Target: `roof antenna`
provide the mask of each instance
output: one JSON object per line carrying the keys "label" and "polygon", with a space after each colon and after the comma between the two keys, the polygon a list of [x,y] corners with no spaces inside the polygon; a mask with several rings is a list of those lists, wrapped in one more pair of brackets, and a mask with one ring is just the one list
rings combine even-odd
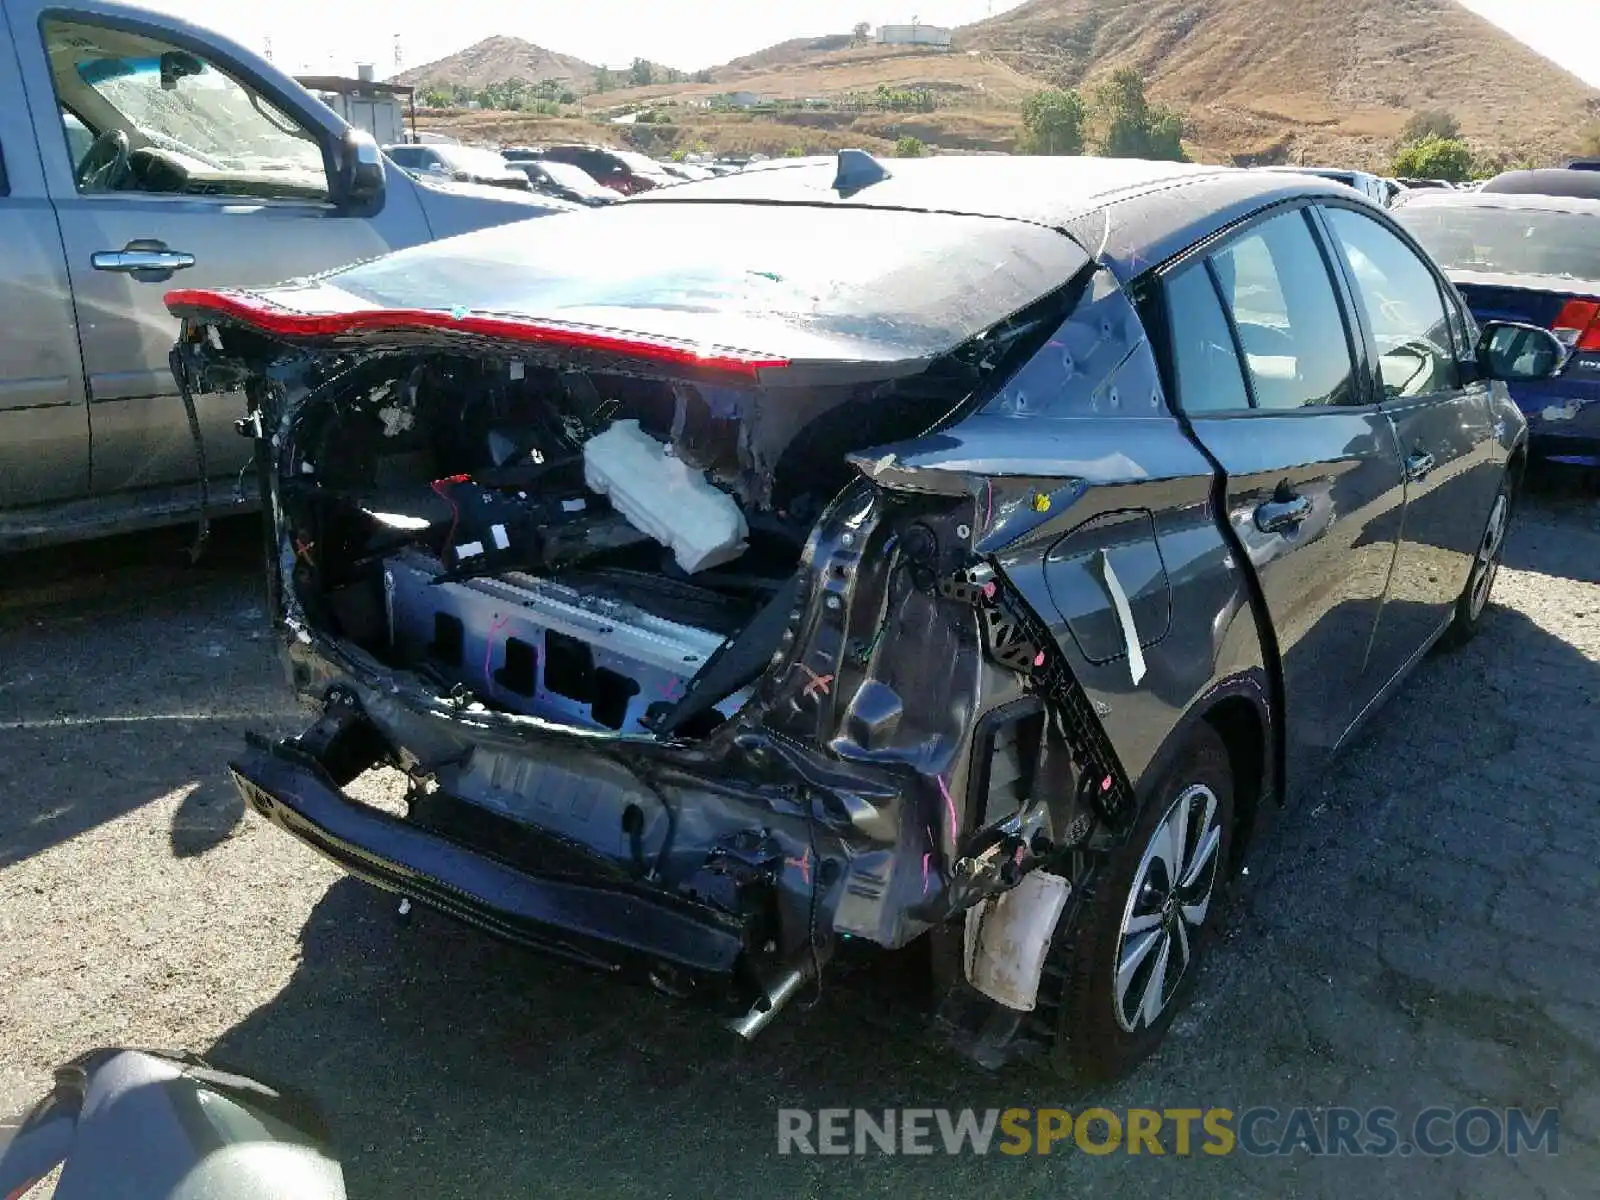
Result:
{"label": "roof antenna", "polygon": [[860,149],[840,149],[837,156],[837,171],[832,187],[841,194],[854,192],[888,178],[890,174],[884,166],[868,152]]}

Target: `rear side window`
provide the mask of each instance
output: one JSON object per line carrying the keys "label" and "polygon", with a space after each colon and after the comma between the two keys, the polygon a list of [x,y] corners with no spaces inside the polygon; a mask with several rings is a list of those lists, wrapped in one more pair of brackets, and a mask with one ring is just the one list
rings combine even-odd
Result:
{"label": "rear side window", "polygon": [[1193,414],[1249,408],[1249,402],[1241,367],[1227,319],[1205,262],[1192,264],[1166,283],[1168,321],[1179,402],[1185,413]]}
{"label": "rear side window", "polygon": [[1355,283],[1358,299],[1377,345],[1384,395],[1390,399],[1431,394],[1454,389],[1458,382],[1450,331],[1439,282],[1427,265],[1407,244],[1372,218],[1350,209],[1330,208],[1325,213]]}
{"label": "rear side window", "polygon": [[1318,243],[1312,235],[1303,212],[1293,211],[1260,224],[1214,255],[1211,260],[1223,298],[1230,307],[1258,407],[1279,410],[1350,403],[1354,393],[1354,372],[1345,323]]}

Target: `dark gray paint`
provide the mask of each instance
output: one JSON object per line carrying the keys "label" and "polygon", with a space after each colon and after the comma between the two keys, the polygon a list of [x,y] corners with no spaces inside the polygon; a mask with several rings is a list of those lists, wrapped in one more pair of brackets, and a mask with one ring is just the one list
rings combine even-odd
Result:
{"label": "dark gray paint", "polygon": [[[988,722],[1029,703],[1066,706],[1081,687],[1089,725],[1057,734],[1038,796],[1013,822],[1017,868],[1035,866],[1033,832],[1072,846],[1093,827],[1069,757],[1105,764],[1104,782],[1147,800],[1193,724],[1221,711],[1258,728],[1265,761],[1238,763],[1240,795],[1277,797],[1314,774],[1376,696],[1392,687],[1438,631],[1379,639],[1397,565],[1424,550],[1459,558],[1459,532],[1489,515],[1460,485],[1500,474],[1525,430],[1497,384],[1488,397],[1450,396],[1464,449],[1433,491],[1408,495],[1397,429],[1410,441],[1447,439],[1437,414],[1377,404],[1372,347],[1342,273],[1328,276],[1344,302],[1340,327],[1325,331],[1347,348],[1357,383],[1349,406],[1186,419],[1171,408],[1160,289],[1164,271],[1280,206],[1337,201],[1349,191],[1283,176],[1134,164],[1000,160],[990,172],[958,159],[947,166],[894,163],[889,178],[852,194],[848,203],[932,208],[1063,226],[1100,268],[1061,284],[1076,306],[1030,360],[946,429],[851,456],[864,478],[839,496],[817,524],[800,565],[800,601],[748,705],[699,743],[588,734],[511,713],[483,711],[464,721],[419,679],[386,668],[316,629],[296,595],[294,525],[280,519],[274,575],[297,685],[310,696],[345,687],[378,731],[422,760],[451,762],[464,746],[525,762],[515,773],[540,791],[538,764],[558,763],[595,780],[608,819],[646,792],[669,798],[682,828],[669,856],[679,873],[750,821],[771,833],[789,863],[771,882],[786,923],[765,971],[789,962],[806,942],[795,916],[810,903],[833,930],[896,947],[1005,884],[975,860],[998,831],[972,828]],[[645,203],[730,202],[740,198],[837,205],[821,164],[799,164]],[[310,355],[289,354],[267,369],[284,389],[265,414],[281,458],[269,481],[275,513],[298,483],[290,467]],[[1034,667],[1063,663],[1072,686],[1044,694],[1025,665],[1002,661],[990,621],[1013,591],[1045,640]],[[1136,681],[1107,588],[1084,565],[1106,552],[1129,589],[1147,672]],[[939,586],[902,582],[900,539],[915,519],[941,549]],[[837,886],[817,892],[791,866],[806,859],[811,840],[840,866]],[[1288,493],[1306,509],[1293,528],[1263,528],[1258,511]],[[468,800],[481,801],[484,777],[469,767],[441,772]],[[621,855],[612,819],[604,842],[563,825],[598,854]],[[1441,616],[1451,579],[1432,579],[1426,605]],[[476,343],[482,355],[530,353],[528,345]],[[372,332],[349,339],[377,351],[392,334]],[[1461,512],[1443,524],[1424,509],[1452,506]]]}

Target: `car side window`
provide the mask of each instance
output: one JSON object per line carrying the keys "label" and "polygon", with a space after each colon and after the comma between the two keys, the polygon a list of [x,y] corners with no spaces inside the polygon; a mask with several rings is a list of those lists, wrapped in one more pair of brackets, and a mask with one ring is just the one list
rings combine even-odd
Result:
{"label": "car side window", "polygon": [[85,147],[70,122],[62,118],[78,191],[87,194],[132,192],[325,201],[328,182],[319,138],[252,88],[200,56],[156,37],[83,21],[51,18],[42,21],[43,39],[59,107],[81,124],[93,140]]}
{"label": "car side window", "polygon": [[1223,298],[1231,312],[1257,407],[1278,410],[1351,403],[1355,393],[1354,369],[1344,320],[1323,255],[1302,211],[1296,210],[1257,224],[1210,259]]}
{"label": "car side window", "polygon": [[1249,399],[1232,332],[1206,263],[1200,262],[1188,266],[1166,282],[1167,317],[1179,403],[1183,411],[1191,415],[1249,408]]}
{"label": "car side window", "polygon": [[1438,279],[1428,265],[1400,238],[1371,217],[1351,209],[1329,208],[1324,212],[1355,284],[1358,299],[1377,345],[1384,396],[1389,399],[1425,395],[1454,389],[1460,385],[1451,331]]}

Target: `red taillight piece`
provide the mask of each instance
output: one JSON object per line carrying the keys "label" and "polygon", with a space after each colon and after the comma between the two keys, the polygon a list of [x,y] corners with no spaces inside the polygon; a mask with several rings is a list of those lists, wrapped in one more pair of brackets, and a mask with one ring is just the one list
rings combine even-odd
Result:
{"label": "red taillight piece", "polygon": [[762,370],[790,366],[786,358],[718,346],[702,346],[667,338],[517,317],[418,309],[371,309],[332,313],[307,313],[289,309],[256,295],[226,290],[177,289],[166,293],[165,302],[174,315],[195,315],[233,318],[263,332],[286,337],[334,337],[366,331],[439,329],[500,340],[616,355],[673,365],[751,376]]}
{"label": "red taillight piece", "polygon": [[1588,352],[1600,352],[1600,302],[1592,300],[1572,299],[1565,304],[1552,326],[1552,331],[1565,343],[1579,351]]}

